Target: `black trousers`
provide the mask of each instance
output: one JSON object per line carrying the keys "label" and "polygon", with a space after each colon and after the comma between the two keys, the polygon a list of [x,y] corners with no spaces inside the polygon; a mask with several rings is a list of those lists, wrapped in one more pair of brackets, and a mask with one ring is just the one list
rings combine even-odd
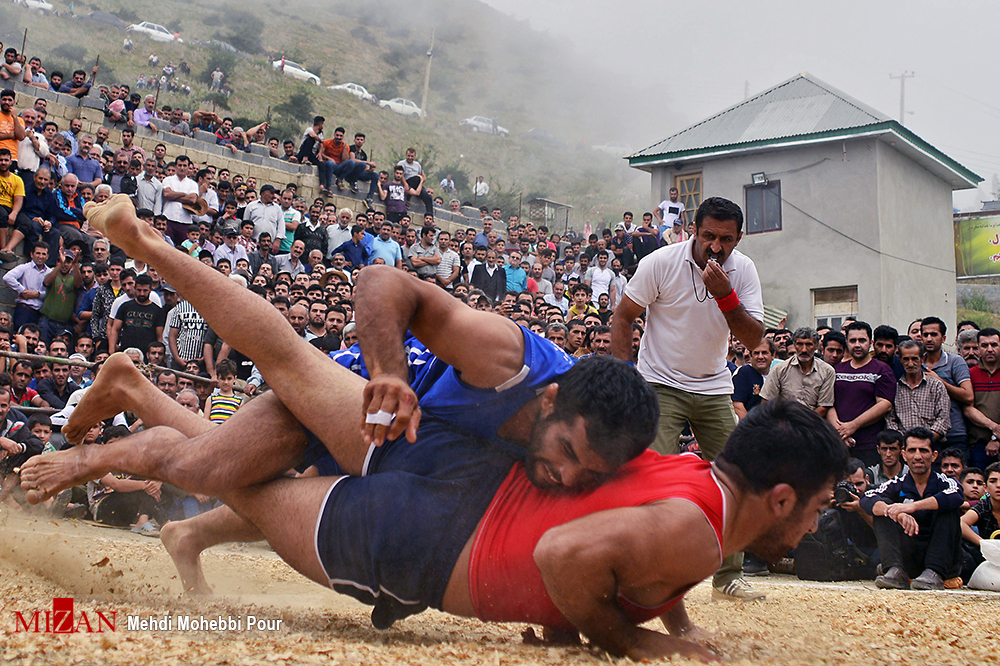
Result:
{"label": "black trousers", "polygon": [[899,524],[887,517],[875,517],[873,526],[884,571],[894,566],[899,566],[911,577],[919,576],[924,569],[931,569],[946,579],[958,576],[962,564],[960,510],[934,512],[929,525],[924,520],[918,534],[912,537],[907,536]]}
{"label": "black trousers", "polygon": [[[427,191],[426,187],[424,187],[419,195],[415,195],[425,204],[425,214],[430,213],[432,216],[434,212],[433,203],[433,198]],[[419,176],[414,176],[407,180],[408,185],[414,189],[420,186],[420,180]],[[407,199],[408,201],[411,195],[407,195]]]}

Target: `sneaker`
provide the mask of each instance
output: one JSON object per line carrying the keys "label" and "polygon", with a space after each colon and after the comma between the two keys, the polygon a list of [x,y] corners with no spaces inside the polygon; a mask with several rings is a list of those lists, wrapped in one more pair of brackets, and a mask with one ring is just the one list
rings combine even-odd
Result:
{"label": "sneaker", "polygon": [[766,563],[756,558],[747,557],[744,561],[742,568],[744,576],[767,576],[770,572]]}
{"label": "sneaker", "polygon": [[712,595],[713,599],[719,600],[747,602],[757,600],[762,600],[766,597],[766,593],[755,589],[747,582],[742,578],[737,578],[721,588],[714,588]]}
{"label": "sneaker", "polygon": [[356,182],[354,183],[349,183],[349,188],[352,193],[357,194],[359,193],[359,189],[357,184]]}
{"label": "sneaker", "polygon": [[877,577],[875,582],[877,587],[881,589],[895,589],[906,590],[910,589],[910,579],[901,567],[893,566],[884,574]]}
{"label": "sneaker", "polygon": [[943,578],[936,572],[926,568],[920,575],[912,581],[911,588],[915,590],[941,590],[945,588]]}
{"label": "sneaker", "polygon": [[146,521],[141,525],[137,525],[131,528],[131,531],[142,536],[153,537],[159,537],[159,532],[150,521]]}

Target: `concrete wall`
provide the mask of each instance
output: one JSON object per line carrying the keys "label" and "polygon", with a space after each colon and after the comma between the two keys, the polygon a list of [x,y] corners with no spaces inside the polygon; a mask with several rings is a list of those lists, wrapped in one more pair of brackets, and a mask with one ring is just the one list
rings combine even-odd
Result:
{"label": "concrete wall", "polygon": [[[703,197],[720,196],[730,199],[746,209],[744,186],[751,185],[751,173],[765,172],[771,182],[780,181],[782,199],[782,230],[744,236],[738,248],[753,259],[761,278],[765,304],[787,311],[790,326],[812,325],[812,289],[858,285],[861,316],[877,318],[881,307],[880,272],[878,256],[828,229],[792,207],[789,203],[833,227],[877,248],[879,241],[876,183],[876,151],[873,140],[860,139],[844,145],[840,143],[810,146],[716,160],[702,164]],[[657,170],[667,172],[672,180],[673,168]]]}
{"label": "concrete wall", "polygon": [[[883,295],[882,320],[902,330],[915,318],[933,315],[943,318],[949,328],[949,337],[952,341],[957,308],[952,203],[952,192],[949,185],[903,155],[889,144],[882,141],[877,143],[878,161],[879,217],[883,250],[881,287]],[[900,260],[886,255],[893,255],[909,261]]]}

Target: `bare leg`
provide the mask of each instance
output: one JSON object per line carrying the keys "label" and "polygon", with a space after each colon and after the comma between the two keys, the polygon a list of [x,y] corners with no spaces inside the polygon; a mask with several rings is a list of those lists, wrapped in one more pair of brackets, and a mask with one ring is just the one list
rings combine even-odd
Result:
{"label": "bare leg", "polygon": [[[315,530],[328,490],[340,477],[317,477],[297,479],[278,479],[261,485],[245,487],[222,495],[221,499],[241,516],[258,527],[277,554],[287,563],[300,573],[325,587],[329,587],[329,579],[317,555],[315,544]],[[294,516],[296,520],[289,520],[289,516]]]}
{"label": "bare leg", "polygon": [[112,355],[104,363],[93,384],[89,387],[62,430],[68,441],[78,444],[89,430],[100,421],[110,418],[123,411],[128,411],[137,415],[147,428],[165,424],[191,438],[209,430],[214,426],[211,422],[184,408],[166,395],[144,377],[124,353],[119,352]]}
{"label": "bare leg", "polygon": [[5,251],[13,251],[16,246],[24,239],[24,234],[16,229],[11,233],[11,237],[9,241],[3,245],[2,250]]}
{"label": "bare leg", "polygon": [[60,491],[111,472],[121,472],[166,482],[190,492],[220,497],[226,491],[271,480],[301,462],[307,440],[298,423],[271,391],[249,403],[224,424],[210,429],[192,439],[170,427],[158,426],[105,445],[77,447],[43,456],[34,456],[21,468],[21,481],[30,503],[38,503]]}
{"label": "bare leg", "polygon": [[160,530],[161,541],[171,557],[179,573],[185,592],[191,595],[212,595],[212,589],[205,578],[200,561],[200,554],[209,547],[223,543],[260,541],[265,538],[258,528],[238,515],[226,505],[187,520],[167,522]]}
{"label": "bare leg", "polygon": [[149,264],[204,316],[214,331],[232,347],[253,359],[270,386],[299,422],[318,436],[346,472],[360,475],[368,450],[361,433],[363,379],[331,361],[321,352],[296,334],[281,314],[252,292],[239,286],[213,269],[164,242],[150,226],[136,219],[134,208],[126,195],[116,195],[103,204],[87,204],[85,210],[89,222],[132,257]]}

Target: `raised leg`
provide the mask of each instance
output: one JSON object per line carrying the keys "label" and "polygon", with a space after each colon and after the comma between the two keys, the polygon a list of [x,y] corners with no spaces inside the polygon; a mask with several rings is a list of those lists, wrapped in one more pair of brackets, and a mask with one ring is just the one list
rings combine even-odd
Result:
{"label": "raised leg", "polygon": [[295,333],[281,314],[252,292],[239,286],[216,271],[184,253],[178,252],[162,240],[151,227],[139,221],[127,196],[117,194],[103,204],[88,204],[85,211],[90,222],[130,256],[149,264],[206,318],[209,325],[232,347],[253,359],[268,384],[301,424],[317,435],[346,472],[360,475],[368,450],[361,433],[363,379],[335,363]]}
{"label": "raised leg", "polygon": [[190,492],[219,497],[226,491],[271,480],[300,463],[306,443],[306,436],[296,420],[273,393],[269,392],[249,403],[224,424],[191,438],[173,428],[158,426],[105,445],[76,447],[56,453],[31,458],[21,469],[21,481],[30,503],[38,503],[62,490],[114,471],[166,482]]}

